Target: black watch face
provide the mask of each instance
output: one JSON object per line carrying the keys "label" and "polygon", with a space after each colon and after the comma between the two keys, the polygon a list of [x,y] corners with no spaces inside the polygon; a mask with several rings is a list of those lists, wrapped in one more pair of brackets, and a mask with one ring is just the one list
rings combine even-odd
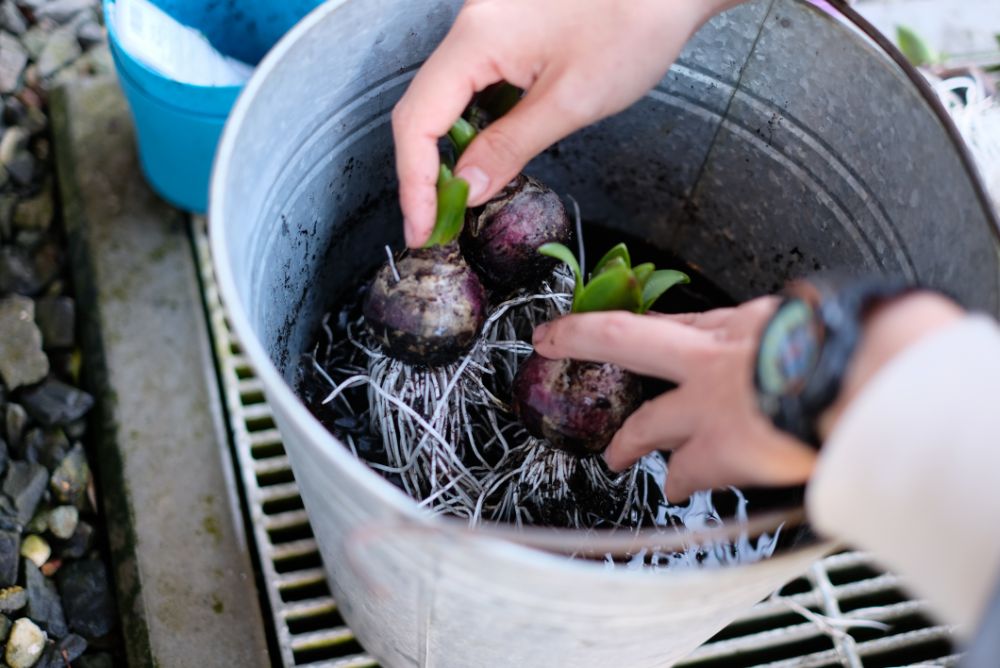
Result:
{"label": "black watch face", "polygon": [[761,393],[774,397],[793,395],[801,391],[817,362],[821,345],[820,335],[817,329],[815,314],[811,305],[800,299],[791,299],[781,305],[763,332],[758,353],[756,369],[756,382]]}

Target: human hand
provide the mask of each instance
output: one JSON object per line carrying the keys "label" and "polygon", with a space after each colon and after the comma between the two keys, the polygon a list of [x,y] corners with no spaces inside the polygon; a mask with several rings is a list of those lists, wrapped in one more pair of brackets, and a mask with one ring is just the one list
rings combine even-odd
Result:
{"label": "human hand", "polygon": [[816,453],[806,445],[773,427],[756,406],[751,374],[760,332],[779,300],[768,297],[751,301],[737,308],[725,308],[697,314],[638,316],[621,312],[582,314],[565,317],[535,330],[534,341],[536,352],[546,357],[569,357],[617,364],[633,372],[678,383],[678,388],[648,401],[627,419],[604,454],[608,467],[620,471],[654,450],[672,450],[666,492],[671,503],[684,499],[696,490],[727,485],[767,486],[801,484],[811,475]]}
{"label": "human hand", "polygon": [[463,154],[456,167],[456,174],[470,183],[469,204],[474,207],[485,202],[515,176],[529,160],[556,141],[582,127],[626,108],[660,80],[694,31],[712,15],[740,0],[546,0],[468,0],[445,39],[422,67],[395,108],[392,116],[400,194],[407,244],[414,248],[426,242],[434,223],[439,160],[437,143],[461,114],[475,93],[503,79],[527,92],[514,109],[480,133]]}
{"label": "human hand", "polygon": [[[536,352],[547,357],[568,357],[617,364],[642,375],[668,379],[679,387],[645,403],[625,423],[605,452],[606,463],[614,470],[622,470],[653,450],[672,450],[666,493],[671,502],[682,500],[697,490],[727,485],[766,486],[801,484],[809,479],[816,460],[816,451],[774,427],[757,408],[752,381],[752,370],[760,332],[778,304],[776,297],[756,299],[737,308],[725,308],[698,314],[640,316],[619,312],[570,315],[536,329],[534,337]],[[846,372],[840,397],[819,419],[819,433],[824,438],[829,435],[848,406],[883,365],[917,340],[962,316],[962,312],[953,302],[933,293],[917,293],[889,302],[868,317],[860,344]]]}

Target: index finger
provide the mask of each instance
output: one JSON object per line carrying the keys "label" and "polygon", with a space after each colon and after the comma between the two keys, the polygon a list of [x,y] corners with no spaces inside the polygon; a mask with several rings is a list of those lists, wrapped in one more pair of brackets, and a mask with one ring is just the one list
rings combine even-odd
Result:
{"label": "index finger", "polygon": [[549,358],[568,358],[616,364],[635,373],[663,378],[680,384],[689,377],[693,368],[716,344],[712,333],[665,319],[618,311],[569,315],[537,328],[533,340],[536,352]]}
{"label": "index finger", "polygon": [[393,111],[392,124],[395,146],[397,171],[407,244],[414,248],[425,243],[433,228],[436,212],[436,185],[439,163],[437,142],[460,116],[475,92],[501,79],[480,48],[466,39],[459,37],[452,31],[419,70]]}

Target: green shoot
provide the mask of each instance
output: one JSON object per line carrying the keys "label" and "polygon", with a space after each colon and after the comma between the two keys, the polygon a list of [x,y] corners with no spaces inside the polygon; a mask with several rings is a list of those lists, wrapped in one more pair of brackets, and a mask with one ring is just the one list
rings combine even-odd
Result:
{"label": "green shoot", "polygon": [[476,136],[477,132],[474,126],[463,118],[459,118],[453,125],[449,131],[448,136],[455,150],[455,154],[456,161]]}
{"label": "green shoot", "polygon": [[616,310],[625,310],[637,313],[646,313],[652,306],[671,286],[691,281],[685,273],[672,270],[656,270],[652,263],[644,263],[632,268],[630,254],[624,244],[619,244],[607,252],[598,262],[588,281],[585,281],[574,253],[562,244],[550,243],[538,248],[541,254],[557,259],[568,265],[574,274],[575,284],[572,312],[577,313]]}
{"label": "green shoot", "polygon": [[454,241],[460,234],[464,221],[469,188],[468,184],[465,180],[455,177],[447,166],[441,164],[437,186],[437,212],[435,224],[431,235],[425,246],[446,245]]}

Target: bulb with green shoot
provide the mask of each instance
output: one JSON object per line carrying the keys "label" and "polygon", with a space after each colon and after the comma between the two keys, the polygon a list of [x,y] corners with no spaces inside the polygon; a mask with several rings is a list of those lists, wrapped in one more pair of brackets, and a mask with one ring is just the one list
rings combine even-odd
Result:
{"label": "bulb with green shoot", "polygon": [[[467,211],[460,241],[463,253],[489,289],[501,297],[520,289],[533,289],[550,276],[557,265],[557,260],[537,253],[538,248],[547,243],[571,244],[574,236],[574,228],[559,196],[539,181],[520,173],[498,193],[483,205]],[[511,109],[520,97],[520,90],[505,82],[490,87],[479,94],[448,134],[458,157],[482,129]]]}
{"label": "bulb with green shoot", "polygon": [[[582,456],[602,452],[626,419],[639,405],[641,398],[641,384],[638,377],[616,365],[564,359],[551,360],[534,353],[519,368],[513,384],[513,410],[532,436],[545,440],[554,447]],[[539,247],[538,252],[568,265],[576,277],[571,313],[622,310],[640,314],[646,313],[667,290],[690,280],[686,274],[672,270],[658,270],[651,262],[633,266],[625,244],[616,245],[599,260],[586,283],[574,253],[561,244],[552,243]]]}
{"label": "bulb with green shoot", "polygon": [[463,226],[469,184],[453,175],[450,167],[442,163],[437,186],[438,205],[435,226],[428,242],[423,248],[410,250],[380,268],[370,286],[363,304],[363,312],[367,326],[387,354],[394,358],[412,365],[439,366],[453,362],[471,349],[484,322],[488,305],[487,294],[479,278],[462,256],[457,240]]}

